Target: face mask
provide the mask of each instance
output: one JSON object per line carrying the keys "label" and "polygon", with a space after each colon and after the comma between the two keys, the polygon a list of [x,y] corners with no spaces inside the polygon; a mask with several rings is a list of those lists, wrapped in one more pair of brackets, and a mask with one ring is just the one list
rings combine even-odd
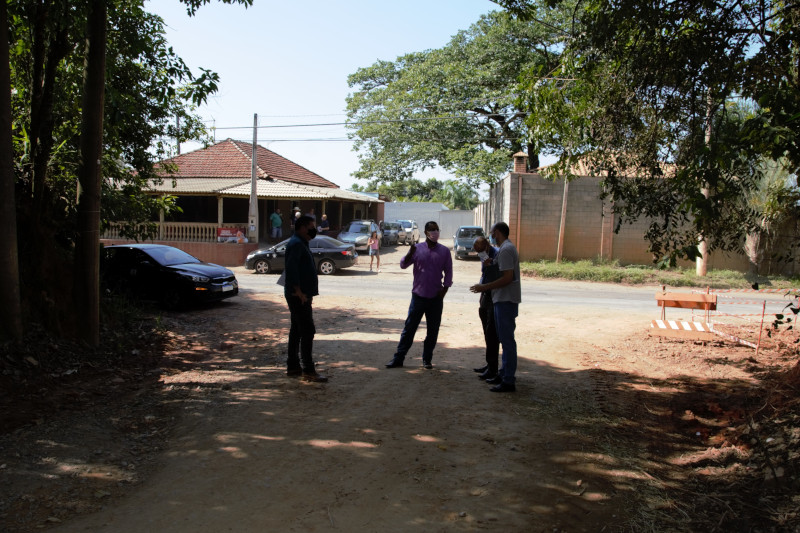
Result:
{"label": "face mask", "polygon": [[308,236],[312,239],[316,237],[317,235],[317,229],[314,227],[310,227],[308,230]]}
{"label": "face mask", "polygon": [[438,231],[440,230],[432,230],[428,231],[428,238],[433,242],[438,242],[440,232]]}

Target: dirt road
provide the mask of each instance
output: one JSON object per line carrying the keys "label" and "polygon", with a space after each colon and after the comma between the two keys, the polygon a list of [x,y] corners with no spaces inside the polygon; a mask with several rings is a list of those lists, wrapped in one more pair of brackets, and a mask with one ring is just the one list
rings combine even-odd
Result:
{"label": "dirt road", "polygon": [[[167,317],[165,326],[177,332],[171,356],[185,362],[184,371],[162,375],[163,387],[193,391],[183,402],[160,467],[145,483],[96,513],[68,522],[54,532],[94,531],[123,532],[315,531],[598,531],[623,521],[631,494],[627,480],[636,476],[605,456],[601,445],[604,428],[592,423],[596,411],[589,359],[599,348],[643,328],[649,316],[609,314],[602,310],[576,315],[574,305],[537,307],[535,303],[518,321],[517,340],[521,357],[516,394],[492,394],[471,369],[482,361],[482,341],[476,303],[446,303],[433,370],[419,368],[423,327],[404,368],[388,370],[382,366],[394,352],[408,303],[370,299],[368,294],[315,300],[316,337],[314,350],[322,371],[332,377],[328,384],[308,384],[284,376],[283,366],[288,314],[280,294],[250,293],[219,307]],[[477,263],[456,261],[457,277],[476,278]],[[384,269],[387,275],[400,270],[387,254]]]}

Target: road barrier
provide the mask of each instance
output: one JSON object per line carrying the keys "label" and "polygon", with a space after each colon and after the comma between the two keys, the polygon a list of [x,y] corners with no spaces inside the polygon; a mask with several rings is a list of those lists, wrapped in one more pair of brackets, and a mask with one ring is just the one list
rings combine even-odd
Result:
{"label": "road barrier", "polygon": [[[717,295],[688,293],[667,292],[666,287],[662,285],[662,291],[655,295],[656,302],[661,308],[661,319],[652,321],[650,331],[651,335],[667,336],[685,339],[706,341],[714,339],[713,329],[708,322],[709,313],[717,307]],[[666,319],[666,311],[667,307],[697,310],[703,310],[705,314],[705,321],[675,321]]]}
{"label": "road barrier", "polygon": [[[667,292],[666,287],[662,285],[662,291],[655,294],[656,300],[662,310],[661,319],[652,321],[649,334],[693,340],[706,341],[720,338],[753,348],[759,353],[765,321],[773,322],[785,314],[787,307],[792,306],[796,308],[800,305],[800,289],[716,289],[706,288],[704,292],[681,293]],[[688,309],[692,312],[691,321],[681,320],[666,320],[665,312],[667,307]],[[791,296],[792,300],[760,299],[753,299],[753,295],[759,294]],[[728,306],[760,306],[760,312],[735,312],[737,308]]]}

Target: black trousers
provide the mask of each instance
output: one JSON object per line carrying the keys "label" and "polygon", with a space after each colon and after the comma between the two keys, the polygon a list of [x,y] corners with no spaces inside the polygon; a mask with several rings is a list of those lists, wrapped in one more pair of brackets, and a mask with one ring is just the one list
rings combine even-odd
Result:
{"label": "black trousers", "polygon": [[312,356],[313,341],[316,330],[313,319],[312,298],[308,298],[305,304],[295,296],[286,296],[290,314],[290,328],[288,342],[287,369],[292,370],[300,369],[302,362],[302,371],[308,373],[315,373],[315,367]]}
{"label": "black trousers", "polygon": [[499,354],[500,344],[495,325],[494,310],[491,294],[491,292],[481,293],[479,314],[482,324],[486,348],[485,358],[488,369],[491,374],[496,374],[498,371]]}

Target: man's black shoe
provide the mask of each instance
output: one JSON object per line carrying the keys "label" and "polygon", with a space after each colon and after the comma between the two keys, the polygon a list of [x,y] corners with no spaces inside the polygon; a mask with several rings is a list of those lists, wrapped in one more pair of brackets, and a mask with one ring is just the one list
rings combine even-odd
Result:
{"label": "man's black shoe", "polygon": [[484,366],[477,368],[473,368],[474,372],[479,373],[485,373],[488,369],[488,365],[484,365]]}
{"label": "man's black shoe", "polygon": [[302,375],[303,372],[301,368],[295,368],[291,369],[287,369],[286,374],[287,376],[296,377]]}
{"label": "man's black shoe", "polygon": [[496,373],[488,369],[477,377],[482,380],[493,379],[496,375]]}
{"label": "man's black shoe", "polygon": [[490,392],[515,392],[515,385],[507,383],[502,383],[490,388]]}
{"label": "man's black shoe", "polygon": [[388,363],[386,364],[386,368],[394,368],[403,367],[403,360],[393,359]]}
{"label": "man's black shoe", "polygon": [[424,361],[422,366],[426,369],[430,369],[429,370],[433,368],[432,363],[427,361]]}
{"label": "man's black shoe", "polygon": [[328,382],[328,377],[315,373],[317,372],[311,373],[307,373],[303,372],[302,375],[302,380],[309,382],[314,382],[321,383]]}
{"label": "man's black shoe", "polygon": [[496,385],[498,385],[502,383],[502,377],[498,375],[496,375],[491,378],[492,379],[488,379],[487,378],[486,383]]}

